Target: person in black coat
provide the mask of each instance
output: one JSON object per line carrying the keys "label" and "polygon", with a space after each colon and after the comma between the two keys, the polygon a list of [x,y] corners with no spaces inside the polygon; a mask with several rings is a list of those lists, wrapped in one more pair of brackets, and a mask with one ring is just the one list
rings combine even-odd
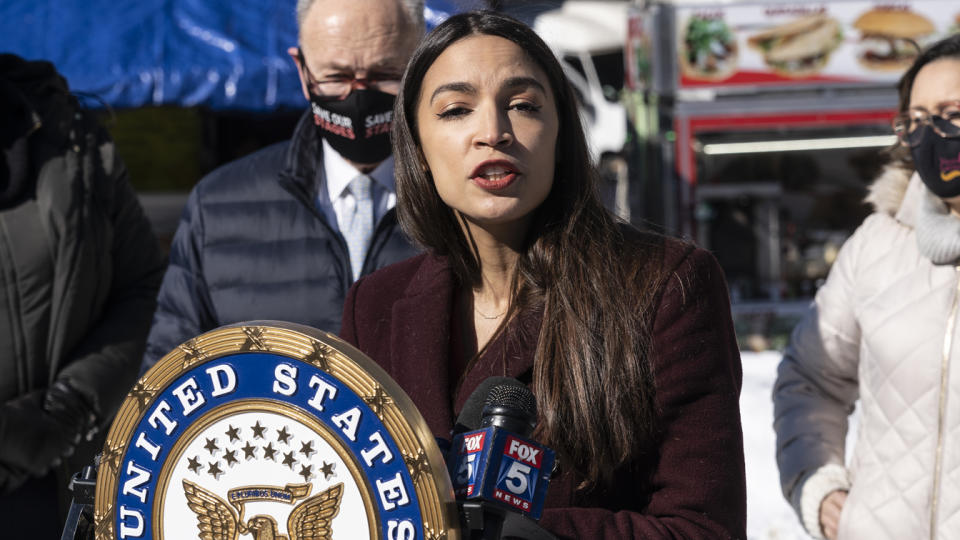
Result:
{"label": "person in black coat", "polygon": [[[66,489],[70,475],[93,462],[93,454],[103,442],[93,434],[103,435],[136,376],[164,266],[163,256],[110,139],[91,113],[81,108],[54,67],[46,62],[29,62],[15,55],[0,55],[0,155],[0,513],[4,538],[59,538],[69,497]],[[56,519],[58,503],[62,514]]]}
{"label": "person in black coat", "polygon": [[[310,103],[290,139],[221,167],[201,180],[190,195],[171,247],[170,264],[161,289],[142,369],[143,373],[167,353],[193,337],[223,325],[254,319],[283,320],[337,333],[346,292],[357,277],[418,253],[397,225],[389,128],[393,102],[406,61],[423,32],[423,0],[300,0],[296,6],[301,45],[288,50],[300,74],[304,96]],[[366,177],[370,198],[367,213],[361,213],[353,182],[361,177]],[[351,233],[352,224],[365,221],[366,233]]]}

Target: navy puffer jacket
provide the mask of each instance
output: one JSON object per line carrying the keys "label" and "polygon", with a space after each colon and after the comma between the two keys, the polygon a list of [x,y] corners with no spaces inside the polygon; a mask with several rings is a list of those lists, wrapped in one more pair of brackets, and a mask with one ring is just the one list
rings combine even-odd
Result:
{"label": "navy puffer jacket", "polygon": [[[215,170],[199,182],[190,195],[172,243],[168,267],[158,298],[158,305],[149,336],[142,371],[146,371],[163,356],[190,338],[223,325],[249,320],[281,320],[304,324],[334,333],[338,332],[345,295],[352,282],[347,245],[316,207],[318,171],[322,170],[322,153],[309,112],[301,118],[290,141],[273,145]],[[389,211],[375,227],[374,238],[363,268],[363,275],[418,253],[397,225],[395,210]]]}

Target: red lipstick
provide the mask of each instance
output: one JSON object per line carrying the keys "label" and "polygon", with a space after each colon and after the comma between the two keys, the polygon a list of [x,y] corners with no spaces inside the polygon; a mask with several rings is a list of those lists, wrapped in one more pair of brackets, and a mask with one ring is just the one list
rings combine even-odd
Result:
{"label": "red lipstick", "polygon": [[490,191],[496,191],[504,189],[513,183],[517,178],[519,174],[515,166],[507,160],[489,160],[481,163],[472,171],[470,177],[473,182],[483,189]]}

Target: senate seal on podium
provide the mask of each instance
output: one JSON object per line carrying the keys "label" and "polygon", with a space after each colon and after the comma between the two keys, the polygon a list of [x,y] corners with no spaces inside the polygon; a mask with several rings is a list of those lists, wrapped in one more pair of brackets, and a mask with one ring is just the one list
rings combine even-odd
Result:
{"label": "senate seal on podium", "polygon": [[422,417],[402,390],[379,366],[339,338],[309,327],[273,321],[256,321],[221,328],[196,337],[169,353],[136,383],[121,407],[107,437],[98,469],[94,520],[96,539],[216,540],[255,539],[315,540],[319,539],[452,540],[459,538],[459,525],[453,492],[441,452]]}

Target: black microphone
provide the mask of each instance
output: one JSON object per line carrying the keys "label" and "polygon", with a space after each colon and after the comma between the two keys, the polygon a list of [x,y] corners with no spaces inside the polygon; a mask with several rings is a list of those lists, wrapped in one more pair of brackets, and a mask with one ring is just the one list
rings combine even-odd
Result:
{"label": "black microphone", "polygon": [[481,428],[482,414],[483,408],[485,407],[487,398],[494,387],[503,385],[510,386],[518,385],[523,386],[521,382],[514,378],[497,376],[499,377],[489,377],[481,382],[470,395],[465,402],[458,417],[453,431],[453,435]]}
{"label": "black microphone", "polygon": [[515,378],[493,377],[482,382],[468,399],[459,415],[448,458],[448,468],[466,525],[465,537],[472,539],[499,539],[504,538],[551,539],[555,537],[534,523],[542,514],[543,502],[555,459],[553,451],[527,438],[536,426],[536,401],[529,389]]}
{"label": "black microphone", "polygon": [[518,384],[498,384],[490,390],[481,413],[480,428],[495,427],[527,437],[531,434],[536,425],[537,417],[536,401],[531,391],[525,386],[513,379]]}

